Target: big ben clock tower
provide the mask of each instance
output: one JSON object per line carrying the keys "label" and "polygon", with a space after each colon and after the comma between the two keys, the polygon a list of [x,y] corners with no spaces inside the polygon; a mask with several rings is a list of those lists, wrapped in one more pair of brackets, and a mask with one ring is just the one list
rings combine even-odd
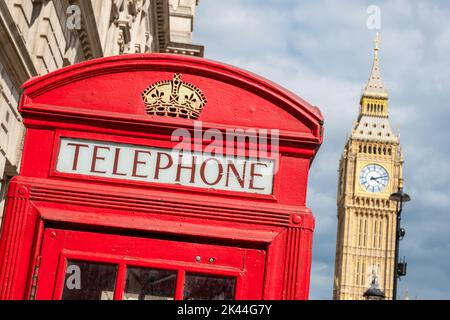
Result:
{"label": "big ben clock tower", "polygon": [[390,195],[402,186],[402,171],[403,157],[400,149],[399,136],[393,133],[389,122],[388,93],[381,78],[378,55],[379,51],[379,37],[377,33],[374,51],[374,58],[371,73],[360,100],[359,115],[344,149],[339,166],[339,176],[337,200],[338,220],[333,299],[363,299],[363,294],[369,287],[374,274],[378,279],[378,283],[388,299],[392,298],[394,268],[396,221],[396,204],[388,199]]}

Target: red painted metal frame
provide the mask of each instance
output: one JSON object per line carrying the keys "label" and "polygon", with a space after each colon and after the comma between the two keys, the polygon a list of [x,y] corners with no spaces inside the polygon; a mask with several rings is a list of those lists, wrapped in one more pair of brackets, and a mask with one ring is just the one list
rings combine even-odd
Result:
{"label": "red painted metal frame", "polygon": [[[314,217],[305,204],[309,167],[322,141],[322,117],[319,110],[298,97],[265,79],[234,67],[203,59],[172,55],[149,54],[145,55],[127,55],[98,59],[65,68],[44,76],[32,79],[25,83],[19,109],[27,127],[20,175],[12,180],[8,190],[0,243],[0,299],[33,299],[40,290],[39,284],[47,276],[38,271],[43,263],[42,243],[48,228],[88,230],[122,236],[136,231],[143,237],[157,239],[161,237],[224,246],[264,250],[266,254],[261,296],[265,299],[308,299]],[[198,120],[202,122],[202,133],[213,127],[223,132],[231,128],[279,129],[279,168],[274,181],[273,195],[269,196],[184,187],[103,179],[96,179],[56,173],[54,168],[60,136],[167,147],[172,146],[171,133],[178,128],[185,128],[194,135],[196,128],[193,120],[146,115],[140,95],[145,88],[157,81],[171,79],[174,72],[182,74],[182,79],[199,87],[208,100]],[[194,139],[193,144],[202,148],[204,143]],[[246,143],[245,150],[256,147]]]}

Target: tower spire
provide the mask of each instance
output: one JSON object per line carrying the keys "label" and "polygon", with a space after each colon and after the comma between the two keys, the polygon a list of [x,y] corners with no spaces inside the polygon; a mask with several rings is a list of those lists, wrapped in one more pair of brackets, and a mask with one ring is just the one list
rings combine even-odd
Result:
{"label": "tower spire", "polygon": [[375,37],[374,44],[375,42],[375,46],[374,48],[375,54],[378,54],[379,47],[380,41],[380,37],[379,32],[377,32]]}
{"label": "tower spire", "polygon": [[363,95],[365,97],[384,98],[388,98],[388,93],[381,78],[381,74],[379,64],[378,53],[380,49],[380,37],[377,31],[374,43],[375,43],[374,48],[374,58],[371,73],[368,81],[364,90]]}

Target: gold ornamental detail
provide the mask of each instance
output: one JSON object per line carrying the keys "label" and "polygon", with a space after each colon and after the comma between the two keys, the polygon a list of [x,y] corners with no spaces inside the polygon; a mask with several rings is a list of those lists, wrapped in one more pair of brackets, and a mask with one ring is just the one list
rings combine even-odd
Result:
{"label": "gold ornamental detail", "polygon": [[148,87],[142,94],[142,98],[144,102],[147,114],[152,115],[175,117],[190,119],[197,119],[199,116],[202,109],[207,101],[201,90],[192,84],[185,82],[181,80],[181,74],[174,74],[173,79],[171,80],[165,80],[157,82]]}

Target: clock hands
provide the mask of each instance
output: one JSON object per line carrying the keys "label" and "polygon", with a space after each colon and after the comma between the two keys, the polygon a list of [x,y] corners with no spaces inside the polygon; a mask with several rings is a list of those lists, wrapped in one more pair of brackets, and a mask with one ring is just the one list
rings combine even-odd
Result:
{"label": "clock hands", "polygon": [[385,176],[380,176],[376,178],[375,177],[371,177],[370,180],[373,181],[371,180],[376,180],[387,177],[387,175],[383,175]]}

